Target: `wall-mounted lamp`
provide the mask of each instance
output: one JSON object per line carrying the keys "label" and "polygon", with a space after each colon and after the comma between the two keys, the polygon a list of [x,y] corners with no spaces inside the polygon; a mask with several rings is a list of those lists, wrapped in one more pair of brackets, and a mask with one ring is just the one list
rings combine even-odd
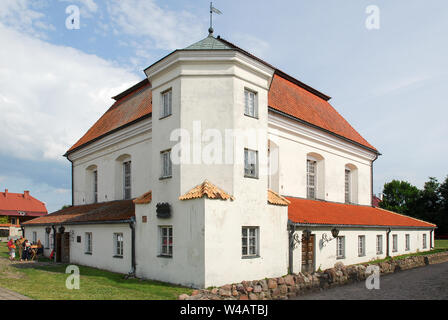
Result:
{"label": "wall-mounted lamp", "polygon": [[326,233],[322,234],[322,246],[325,247],[327,243],[337,238],[339,233],[339,229],[338,229],[334,227],[331,231],[333,238],[329,239]]}

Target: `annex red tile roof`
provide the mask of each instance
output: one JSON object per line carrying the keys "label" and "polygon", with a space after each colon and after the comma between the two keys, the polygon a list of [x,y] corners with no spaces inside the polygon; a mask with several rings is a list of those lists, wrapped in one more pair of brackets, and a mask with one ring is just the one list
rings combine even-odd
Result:
{"label": "annex red tile roof", "polygon": [[269,189],[268,190],[268,203],[270,204],[284,206],[288,206],[290,203],[290,201],[285,198],[277,193]]}
{"label": "annex red tile roof", "polygon": [[147,204],[151,202],[152,200],[152,191],[148,191],[139,197],[134,200],[134,204]]}
{"label": "annex red tile roof", "polygon": [[268,101],[269,107],[304,121],[310,124],[326,130],[362,145],[363,146],[376,151],[376,149],[363,138],[336,110],[332,107],[330,103],[307,90],[284,78],[277,74],[274,75],[268,96]]}
{"label": "annex red tile roof", "polygon": [[4,192],[0,192],[0,216],[42,216],[47,214],[47,210],[45,204],[30,195],[28,191],[26,191],[22,194],[23,193],[11,193],[6,190]]}
{"label": "annex red tile roof", "polygon": [[420,220],[406,216],[382,209],[368,206],[353,205],[298,198],[286,197],[291,203],[288,208],[288,212],[289,220],[295,223],[310,224],[335,225],[354,225],[365,226],[416,227],[435,228],[436,225]]}
{"label": "annex red tile roof", "polygon": [[152,98],[151,85],[147,78],[114,98],[117,100],[89,130],[65,153],[68,154],[81,147],[114,131],[132,123],[144,117],[149,116],[152,112]]}
{"label": "annex red tile roof", "polygon": [[46,224],[66,224],[87,222],[116,221],[127,220],[134,216],[135,216],[135,206],[133,200],[121,200],[119,201],[115,201],[85,205],[74,206],[68,207],[50,214],[46,216],[34,219],[23,223],[26,226]]}

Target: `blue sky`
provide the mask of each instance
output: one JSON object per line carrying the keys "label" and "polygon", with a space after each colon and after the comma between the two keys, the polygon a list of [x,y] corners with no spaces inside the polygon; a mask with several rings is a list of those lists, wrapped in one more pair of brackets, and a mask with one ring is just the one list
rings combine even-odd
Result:
{"label": "blue sky", "polygon": [[[311,1],[217,0],[213,4],[224,13],[214,18],[215,33],[257,55],[282,70],[332,97],[331,104],[383,155],[375,162],[374,193],[380,192],[385,182],[395,179],[407,180],[421,188],[430,175],[442,180],[448,175],[447,162],[448,110],[444,95],[448,88],[448,41],[448,2],[441,0],[407,0],[383,1],[343,0]],[[27,190],[46,203],[50,213],[71,202],[70,164],[62,155],[111,105],[112,97],[144,77],[143,69],[173,50],[184,47],[205,37],[208,29],[208,1],[136,0],[1,0],[0,5],[0,129],[0,189],[8,188],[12,193]],[[365,26],[367,5],[376,5],[380,10],[380,30],[368,30]],[[70,4],[80,7],[80,30],[70,30],[64,25],[68,15],[65,11]]]}

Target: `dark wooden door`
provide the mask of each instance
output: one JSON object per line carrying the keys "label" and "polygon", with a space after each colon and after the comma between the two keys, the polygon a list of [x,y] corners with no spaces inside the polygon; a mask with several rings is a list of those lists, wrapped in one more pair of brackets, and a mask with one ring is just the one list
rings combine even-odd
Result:
{"label": "dark wooden door", "polygon": [[315,239],[315,235],[311,235],[307,240],[303,235],[302,238],[302,272],[306,272],[310,273],[314,272],[314,265]]}
{"label": "dark wooden door", "polygon": [[56,233],[56,262],[61,262],[62,244],[62,234],[60,233]]}
{"label": "dark wooden door", "polygon": [[62,235],[62,242],[61,249],[62,247],[61,258],[61,262],[64,263],[69,263],[70,261],[70,234],[67,232]]}

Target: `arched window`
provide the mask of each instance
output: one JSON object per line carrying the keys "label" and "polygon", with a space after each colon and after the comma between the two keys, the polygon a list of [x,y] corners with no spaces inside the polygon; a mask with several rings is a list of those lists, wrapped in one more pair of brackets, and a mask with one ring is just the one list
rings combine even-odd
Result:
{"label": "arched window", "polygon": [[98,170],[96,165],[90,165],[86,170],[86,184],[85,188],[86,192],[86,203],[97,203],[98,201]]}
{"label": "arched window", "polygon": [[116,195],[116,199],[132,199],[132,167],[131,156],[125,153],[116,159],[116,171],[115,169],[116,177],[116,187],[115,191]]}
{"label": "arched window", "polygon": [[344,193],[345,203],[358,203],[358,170],[356,166],[352,164],[348,164],[345,166],[344,177]]}
{"label": "arched window", "polygon": [[320,155],[316,153],[308,153],[307,156],[307,180],[307,199],[325,199],[325,167],[324,158]]}

